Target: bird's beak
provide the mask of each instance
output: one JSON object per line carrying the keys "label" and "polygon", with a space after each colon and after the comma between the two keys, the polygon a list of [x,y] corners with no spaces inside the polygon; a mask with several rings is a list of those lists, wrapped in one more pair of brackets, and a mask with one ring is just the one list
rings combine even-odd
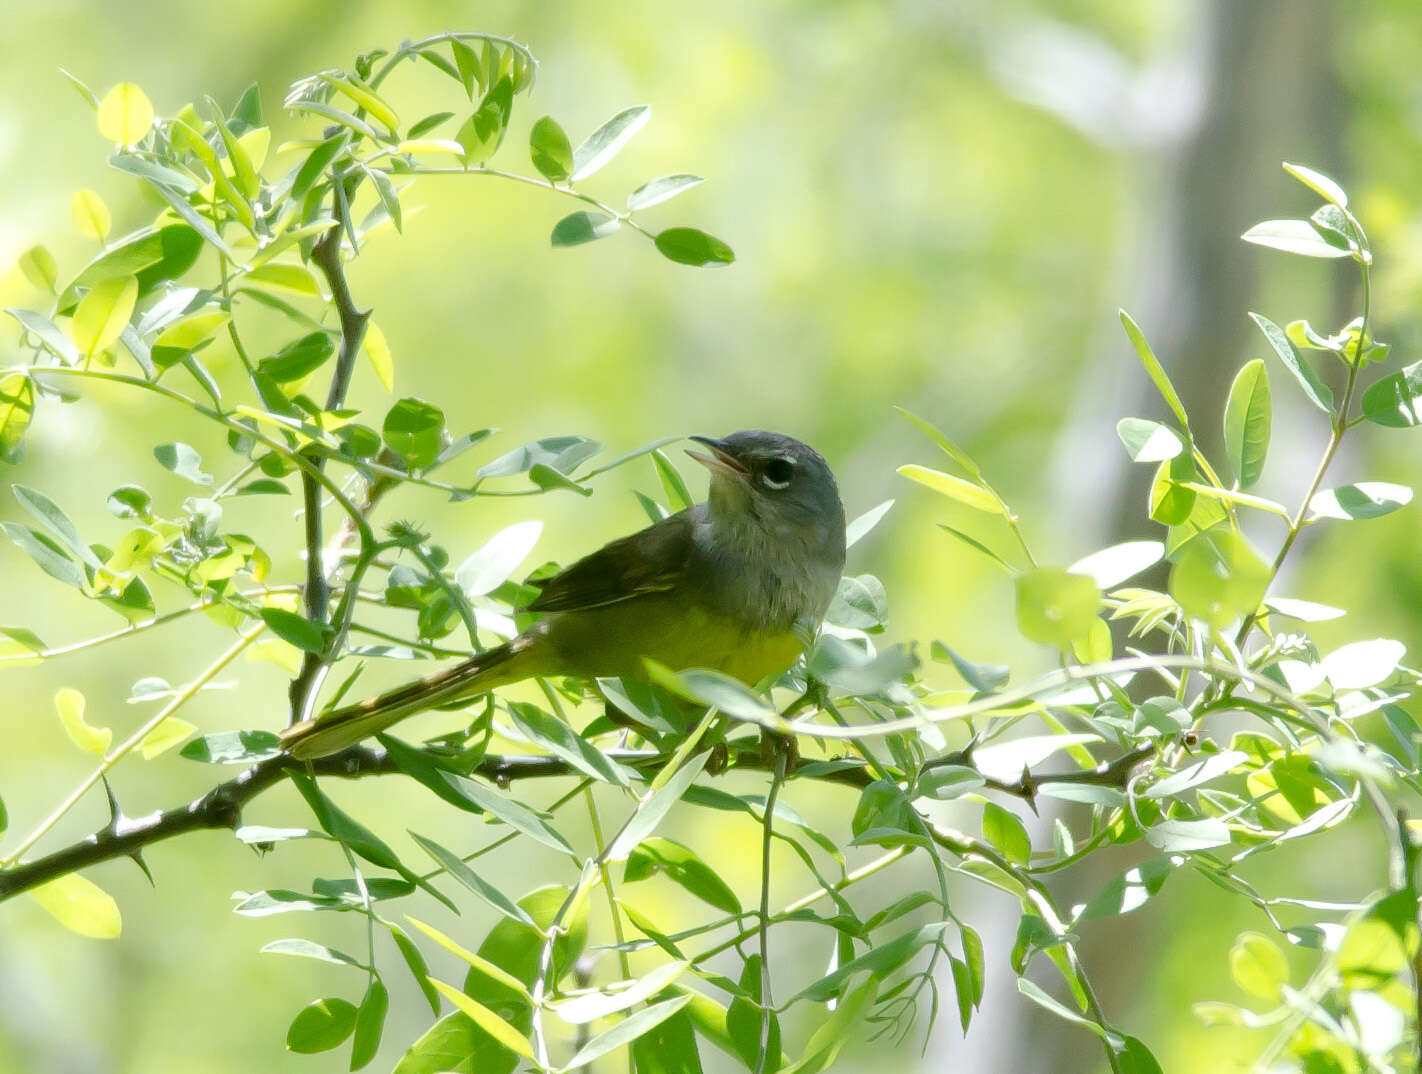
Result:
{"label": "bird's beak", "polygon": [[710,450],[710,455],[687,449],[688,455],[708,468],[714,473],[722,473],[739,478],[745,478],[749,473],[749,469],[727,450],[724,441],[702,436],[692,436],[688,438],[707,446]]}

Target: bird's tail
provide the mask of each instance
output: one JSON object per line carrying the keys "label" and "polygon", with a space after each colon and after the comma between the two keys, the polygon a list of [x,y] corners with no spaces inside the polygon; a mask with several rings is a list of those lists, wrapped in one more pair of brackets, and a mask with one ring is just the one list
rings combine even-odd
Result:
{"label": "bird's tail", "polygon": [[534,639],[521,637],[477,655],[455,666],[362,702],[337,709],[290,726],[280,733],[281,747],[297,760],[309,760],[336,752],[388,728],[406,717],[481,694],[489,690],[543,672],[532,665],[536,662]]}

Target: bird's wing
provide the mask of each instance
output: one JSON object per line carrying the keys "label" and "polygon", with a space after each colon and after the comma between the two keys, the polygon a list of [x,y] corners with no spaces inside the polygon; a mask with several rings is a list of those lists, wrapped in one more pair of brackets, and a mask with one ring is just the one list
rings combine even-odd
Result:
{"label": "bird's wing", "polygon": [[571,565],[545,583],[540,594],[525,609],[534,612],[566,611],[603,606],[629,600],[645,594],[673,588],[682,576],[691,553],[694,521],[691,509],[670,516],[637,533],[610,543]]}

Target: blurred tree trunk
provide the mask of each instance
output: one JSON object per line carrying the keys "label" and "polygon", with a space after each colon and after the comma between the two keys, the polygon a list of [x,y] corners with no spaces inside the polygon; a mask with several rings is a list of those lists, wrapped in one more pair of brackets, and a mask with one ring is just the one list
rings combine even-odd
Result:
{"label": "blurred tree trunk", "polygon": [[[1122,278],[1140,281],[1137,292],[1122,294],[1171,376],[1190,414],[1199,416],[1196,437],[1210,457],[1223,459],[1219,414],[1252,326],[1247,318],[1260,252],[1239,241],[1239,234],[1261,219],[1276,215],[1287,190],[1281,160],[1307,161],[1338,175],[1345,109],[1330,71],[1332,10],[1326,0],[1214,0],[1199,5],[1183,73],[1202,90],[1197,120],[1171,137],[1151,138],[1148,128],[1137,137],[1155,147],[1143,157],[1141,226],[1121,254]],[[1164,408],[1112,316],[1065,427],[1054,488],[1062,490],[1048,517],[1074,521],[1074,546],[1084,551],[1133,537],[1159,537],[1160,527],[1148,521],[1144,508],[1153,467],[1129,465],[1113,431],[1120,416],[1165,414]],[[1010,911],[984,922],[997,1003],[984,1006],[964,1047],[940,1037],[953,1069],[1079,1074],[1105,1070],[1099,1045],[1086,1034],[1010,1001],[1004,962],[1018,918]],[[1159,900],[1137,914],[1084,928],[1084,960],[1109,1016],[1153,1044],[1151,1027],[1143,1020],[1159,1009],[1161,941],[1172,933],[1162,923],[1183,917],[1168,888]],[[1087,900],[1116,874],[1145,855],[1137,846],[1117,855],[1098,855],[1052,882],[1063,908]],[[1046,840],[1053,809],[1045,807],[1032,838]],[[1013,1024],[1019,1016],[1033,1019],[1030,1035]]]}
{"label": "blurred tree trunk", "polygon": [[[1291,192],[1280,161],[1307,161],[1334,175],[1342,174],[1345,103],[1333,73],[1333,7],[1324,0],[1217,0],[1199,8],[1202,25],[1197,55],[1205,85],[1199,121],[1177,144],[1164,146],[1150,168],[1158,198],[1143,198],[1149,224],[1122,255],[1141,285],[1130,308],[1168,370],[1193,422],[1195,437],[1211,460],[1224,460],[1221,419],[1228,390],[1255,329],[1246,316],[1255,295],[1262,251],[1238,240],[1257,221],[1279,215]],[[1113,431],[1119,416],[1166,413],[1117,324],[1111,324],[1095,370],[1089,374],[1083,395],[1097,402],[1076,412],[1090,415],[1090,447],[1073,455],[1101,478],[1093,482],[1077,469],[1068,484],[1099,498],[1098,510],[1085,514],[1074,504],[1085,549],[1136,537],[1159,537],[1160,529],[1144,513],[1153,467],[1128,464]],[[1185,917],[1168,889],[1160,902],[1138,913],[1084,930],[1083,955],[1106,1010],[1152,1043],[1141,1018],[1160,1005],[1159,990],[1140,983],[1158,971],[1172,930],[1161,923]],[[1101,1070],[1102,1064],[1072,1028],[1059,1029],[1061,1050],[1049,1046],[1041,1053],[1060,1057],[1048,1065],[1016,1067],[1068,1074]],[[1069,873],[1060,889],[1066,906],[1087,900],[1115,875],[1107,856],[1095,856],[1083,871]],[[1122,393],[1101,392],[1098,386],[1113,380],[1128,387]],[[1102,401],[1124,400],[1124,409],[1103,414]],[[1113,864],[1123,869],[1143,857],[1145,848]],[[1142,584],[1165,586],[1163,566]],[[1271,363],[1272,380],[1281,386],[1280,367]],[[1225,951],[1209,953],[1223,964]]]}

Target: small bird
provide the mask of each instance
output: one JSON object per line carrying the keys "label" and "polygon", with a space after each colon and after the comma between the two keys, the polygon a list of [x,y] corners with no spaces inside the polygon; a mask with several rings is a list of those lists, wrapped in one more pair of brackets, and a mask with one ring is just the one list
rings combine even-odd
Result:
{"label": "small bird", "polygon": [[752,686],[788,668],[807,645],[836,592],[846,554],[845,515],[833,474],[822,456],[801,441],[769,431],[740,431],[722,439],[694,436],[710,453],[687,452],[711,471],[708,499],[588,555],[547,581],[526,610],[546,615],[514,639],[476,655],[454,667],[366,701],[294,724],[281,733],[282,747],[297,760],[332,754],[421,711],[454,703],[533,676],[568,675],[590,678],[643,675],[645,657],[675,670],[711,667]]}

